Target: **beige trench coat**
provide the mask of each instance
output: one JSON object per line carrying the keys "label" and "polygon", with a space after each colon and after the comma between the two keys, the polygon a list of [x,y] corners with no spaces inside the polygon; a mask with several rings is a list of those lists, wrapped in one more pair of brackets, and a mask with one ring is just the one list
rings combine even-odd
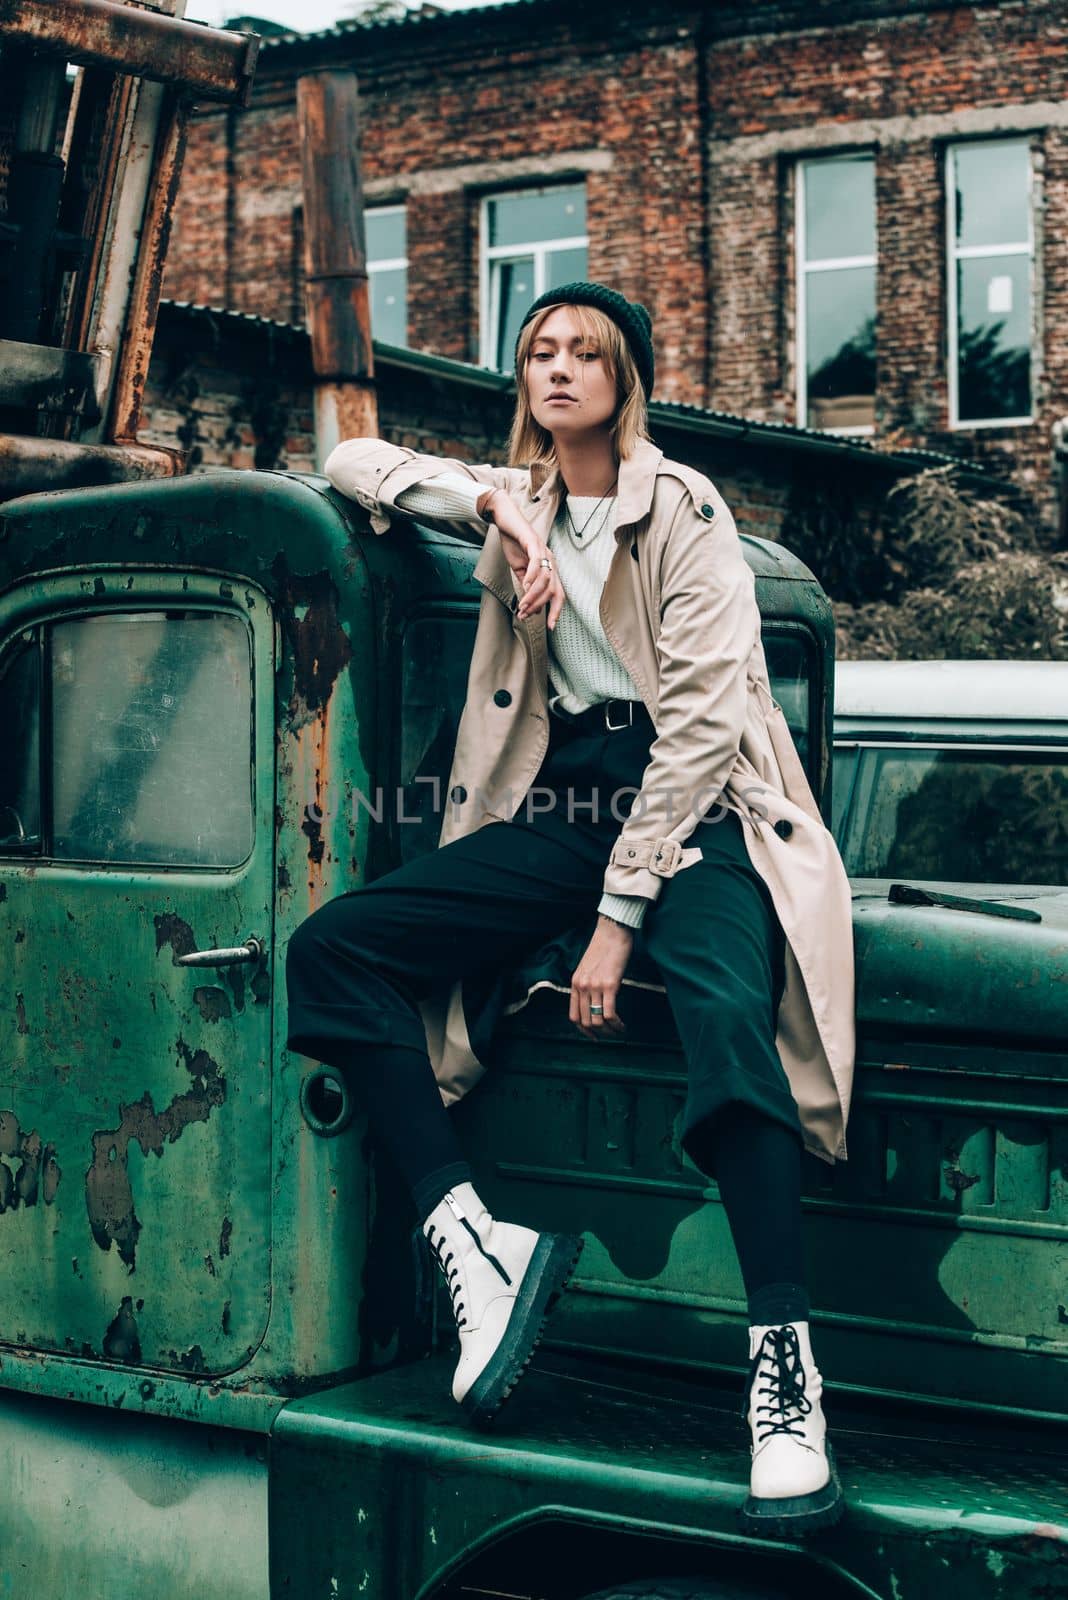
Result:
{"label": "beige trench coat", "polygon": [[[699,860],[702,852],[685,842],[718,799],[740,814],[751,861],[769,889],[787,940],[787,978],[777,1020],[777,1047],[793,1092],[808,1148],[828,1161],[844,1158],[854,1052],[854,981],[850,889],[838,851],[821,818],[780,708],[770,693],[752,577],[730,511],[709,480],[645,443],[619,465],[616,547],[603,589],[599,615],[607,637],[635,683],[657,730],[640,792],[606,863],[604,891],[656,899],[665,880]],[[485,535],[474,577],[482,586],[480,616],[450,779],[440,845],[516,814],[540,766],[548,744],[546,609],[521,623],[513,611],[522,588],[505,559],[498,532],[474,518],[461,531]],[[375,532],[385,532],[397,497],[410,486],[446,471],[505,488],[546,542],[562,489],[557,472],[478,466],[426,456],[376,440],[356,439],[339,444],[324,468],[335,487],[367,508]],[[484,1071],[470,1047],[458,986],[422,1008],[431,1060],[446,1105],[462,1096]],[[493,697],[500,688],[510,691],[510,703],[501,708]]]}

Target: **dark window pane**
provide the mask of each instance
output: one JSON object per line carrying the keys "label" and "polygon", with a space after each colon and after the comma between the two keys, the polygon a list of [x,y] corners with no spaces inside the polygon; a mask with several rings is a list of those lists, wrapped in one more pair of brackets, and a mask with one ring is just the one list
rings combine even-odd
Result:
{"label": "dark window pane", "polygon": [[416,819],[399,824],[400,860],[404,862],[436,847],[446,803],[446,784],[450,772],[459,720],[463,707],[478,615],[474,611],[466,615],[418,619],[405,627],[402,651],[402,703],[399,783],[403,793],[402,817]]}
{"label": "dark window pane", "polygon": [[253,825],[251,780],[252,680],[249,637],[244,620],[226,613],[114,613],[52,625],[54,849],[58,858],[174,865],[233,866],[245,860],[251,850]]}
{"label": "dark window pane", "polygon": [[494,265],[499,287],[498,304],[498,319],[495,356],[495,365],[500,371],[510,370],[513,364],[516,339],[525,313],[535,298],[534,285],[534,263],[532,258],[523,258],[512,261],[503,261]]}
{"label": "dark window pane", "polygon": [[957,146],[953,153],[956,187],[956,232],[958,245],[967,246],[1026,244],[1029,240],[1029,214],[1030,150],[1025,142],[1000,143]]}
{"label": "dark window pane", "polygon": [[374,272],[369,276],[373,338],[401,347],[407,344],[407,269],[401,268]]}
{"label": "dark window pane", "polygon": [[29,630],[10,643],[0,662],[0,722],[5,743],[4,757],[0,764],[0,850],[21,848],[39,843],[41,830],[39,777],[40,719],[40,662],[37,630]]}
{"label": "dark window pane", "polygon": [[572,249],[551,252],[547,258],[547,289],[586,279],[588,268],[588,253],[585,246]]}
{"label": "dark window pane", "polygon": [[811,647],[809,641],[795,632],[778,635],[771,626],[764,631],[763,643],[772,693],[782,709],[799,755],[815,789],[819,777],[811,771],[810,754],[819,746],[810,739],[811,701]]}
{"label": "dark window pane", "polygon": [[806,320],[808,425],[823,428],[873,425],[875,378],[875,267],[861,267],[809,273],[806,278]]}
{"label": "dark window pane", "polygon": [[544,243],[560,238],[583,236],[586,232],[586,197],[584,184],[525,192],[491,200],[488,205],[489,246],[499,246]]}
{"label": "dark window pane", "polygon": [[808,262],[846,257],[874,255],[876,248],[874,162],[869,155],[804,164],[804,177],[806,258]]}
{"label": "dark window pane", "polygon": [[930,880],[963,883],[1065,884],[1068,865],[1068,766],[1062,757],[1029,752],[937,750],[867,750],[863,751],[853,793],[852,819],[844,850],[847,869],[852,876]]}
{"label": "dark window pane", "polygon": [[1017,256],[966,258],[958,261],[959,416],[961,420],[986,420],[1002,417],[1025,417],[1031,413],[1030,367],[1030,256]]}
{"label": "dark window pane", "polygon": [[371,210],[365,213],[367,256],[368,262],[372,264],[379,261],[406,259],[406,212],[402,209],[380,212]]}

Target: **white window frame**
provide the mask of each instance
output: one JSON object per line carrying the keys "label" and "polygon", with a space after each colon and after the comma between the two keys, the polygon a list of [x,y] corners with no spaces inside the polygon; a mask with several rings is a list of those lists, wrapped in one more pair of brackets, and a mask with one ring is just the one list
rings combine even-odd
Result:
{"label": "white window frame", "polygon": [[547,288],[547,259],[550,254],[566,249],[589,248],[589,234],[562,237],[514,245],[489,246],[489,204],[505,199],[520,198],[554,189],[576,188],[585,183],[585,178],[512,190],[500,190],[483,196],[480,207],[480,362],[485,367],[498,370],[494,365],[494,352],[500,308],[499,297],[499,274],[493,272],[493,264],[500,260],[510,260],[522,256],[532,256],[534,263],[534,290],[532,300],[537,299]]}
{"label": "white window frame", "polygon": [[[368,254],[366,265],[369,281],[376,273],[392,270],[404,269],[406,275],[409,267],[409,259],[406,253],[403,257],[385,258],[372,262]],[[407,206],[403,203],[388,205],[365,207],[365,217],[372,215],[378,216],[406,214]],[[406,277],[405,290],[405,337],[407,340],[408,312],[408,286]],[[404,239],[407,241],[407,230]]]}
{"label": "white window frame", "polygon": [[[985,428],[1020,426],[1035,423],[1034,415],[989,419],[959,419],[959,306],[957,265],[960,260],[987,257],[1002,257],[1026,254],[1030,259],[1029,286],[1029,345],[1032,407],[1034,401],[1035,344],[1034,313],[1035,276],[1034,263],[1034,220],[1033,216],[1034,170],[1029,141],[1024,137],[955,142],[947,147],[945,156],[946,215],[947,219],[947,370],[950,429],[957,431]],[[957,246],[956,184],[954,180],[956,151],[966,145],[1002,145],[1007,143],[1022,143],[1028,151],[1027,243],[1005,245]]]}
{"label": "white window frame", "polygon": [[[855,159],[859,156],[871,161],[874,170],[874,157],[870,151],[860,150],[832,157],[810,157],[799,160],[796,167],[795,203],[796,319],[796,413],[798,426],[808,427],[807,364],[807,277],[810,272],[869,266],[877,270],[877,251],[867,255],[823,259],[812,263],[806,260],[805,193],[805,174],[807,166]],[[876,428],[873,423],[837,428],[818,429],[822,433],[838,436],[873,436]]]}

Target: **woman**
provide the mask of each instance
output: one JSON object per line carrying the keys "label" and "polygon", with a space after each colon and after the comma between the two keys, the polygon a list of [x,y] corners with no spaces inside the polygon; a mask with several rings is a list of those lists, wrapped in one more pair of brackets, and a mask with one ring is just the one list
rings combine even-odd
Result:
{"label": "woman", "polygon": [[461,1347],[452,1394],[475,1422],[491,1418],[519,1378],[578,1257],[580,1238],[538,1232],[492,1217],[478,1196],[444,1108],[473,1078],[459,988],[445,1017],[430,1002],[435,986],[512,964],[595,909],[596,930],[571,980],[570,1020],[592,1041],[625,1031],[616,1002],[637,926],[663,979],[688,1066],[688,1094],[680,1138],[691,1159],[718,1182],[745,1280],[751,1328],[747,1415],[753,1433],[751,1491],[742,1519],[755,1530],[797,1532],[837,1520],[842,1496],[825,1441],[820,1376],[812,1357],[801,1245],[800,1160],[803,1143],[829,1161],[843,1157],[852,1058],[852,960],[848,884],[768,685],[753,584],[728,508],[707,479],[659,453],[646,434],[646,404],[655,373],[650,321],[645,308],[598,283],[556,288],[531,306],[516,342],[517,403],[508,468],[465,466],[360,438],[339,444],[325,464],[331,482],[370,510],[373,529],[385,531],[392,508],[449,518],[483,535],[481,613],[438,850],[320,908],[297,931],[288,948],[289,1047],[359,1074],[372,1126],[408,1180],[425,1237],[450,1285]]}

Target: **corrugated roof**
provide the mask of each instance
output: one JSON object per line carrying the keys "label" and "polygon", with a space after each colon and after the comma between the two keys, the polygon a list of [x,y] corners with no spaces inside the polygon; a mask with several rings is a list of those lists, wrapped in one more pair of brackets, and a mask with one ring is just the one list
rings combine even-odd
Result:
{"label": "corrugated roof", "polygon": [[347,35],[373,30],[415,26],[447,19],[476,19],[485,15],[546,4],[548,0],[496,0],[496,3],[478,5],[456,10],[426,6],[414,7],[401,15],[363,18],[357,16],[338,23],[331,27],[310,32],[291,30],[262,38],[261,50],[308,42],[342,38]]}
{"label": "corrugated roof", "polygon": [[[884,450],[865,437],[834,435],[784,422],[759,420],[744,415],[680,402],[653,400],[649,407],[650,423],[705,435],[770,444],[780,447],[834,454],[839,459],[859,459],[876,464],[908,469],[952,465],[983,480],[993,481],[993,475],[983,467],[947,453],[924,449]],[[423,351],[390,345],[374,340],[375,360],[383,366],[418,372],[444,380],[495,391],[504,397],[515,388],[512,375]],[[222,307],[163,298],[160,305],[198,320],[223,322],[306,341],[308,336],[305,326]]]}

